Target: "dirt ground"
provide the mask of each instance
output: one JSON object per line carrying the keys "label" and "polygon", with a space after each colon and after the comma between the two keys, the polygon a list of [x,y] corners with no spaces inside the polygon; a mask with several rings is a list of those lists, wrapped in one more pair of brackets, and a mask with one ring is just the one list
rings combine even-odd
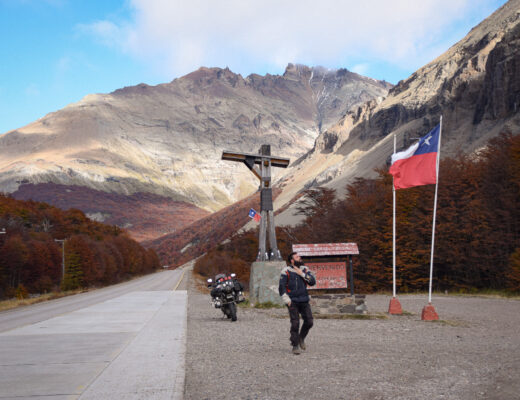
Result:
{"label": "dirt ground", "polygon": [[[209,293],[204,293],[188,273],[182,284],[189,292],[185,398],[194,400],[211,399],[355,399],[363,400],[390,399],[480,399],[507,400],[520,399],[520,300],[467,297],[434,296],[433,303],[442,321],[436,322],[421,321],[421,310],[427,301],[427,297],[414,295],[398,297],[407,315],[367,320],[339,319],[316,319],[307,339],[307,351],[300,355],[292,355],[289,340],[289,322],[286,309],[263,310],[239,307],[237,323],[222,318],[221,311],[211,307]],[[386,313],[390,297],[370,294],[367,298],[369,313]]]}

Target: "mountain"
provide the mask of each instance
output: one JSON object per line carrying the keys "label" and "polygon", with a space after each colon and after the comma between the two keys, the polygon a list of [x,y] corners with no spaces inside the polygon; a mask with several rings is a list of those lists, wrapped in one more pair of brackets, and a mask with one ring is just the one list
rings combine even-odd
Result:
{"label": "mountain", "polygon": [[[114,194],[142,198],[147,194],[153,194],[180,205],[180,212],[170,208],[174,214],[154,230],[158,232],[172,232],[172,225],[187,203],[202,210],[193,213],[193,220],[199,218],[204,210],[210,212],[220,209],[254,192],[259,184],[244,165],[220,161],[223,149],[255,153],[262,144],[271,143],[273,154],[296,159],[308,151],[321,131],[331,126],[352,107],[387,94],[390,84],[361,76],[343,69],[335,70],[289,64],[283,75],[251,75],[245,78],[227,69],[203,68],[171,82],[154,86],[143,84],[118,90],[112,93],[89,95],[80,101],[48,115],[22,128],[6,133],[0,137],[0,190],[25,199],[29,192],[34,200],[44,200],[54,204],[57,187],[49,184],[60,185],[59,205],[66,208],[70,204],[105,221],[117,221],[122,226],[134,223],[125,207],[106,209],[107,196]],[[90,194],[82,201],[76,190],[66,190],[70,186],[88,188]],[[148,210],[143,202],[143,214]],[[149,239],[152,231],[144,233]]]}
{"label": "mountain", "polygon": [[[303,189],[318,186],[333,188],[343,192],[347,184],[357,177],[375,177],[374,168],[387,166],[393,150],[393,135],[397,137],[398,151],[412,144],[417,136],[422,136],[439,123],[442,114],[443,119],[441,156],[453,156],[460,152],[468,154],[478,150],[491,138],[502,132],[519,133],[520,126],[520,0],[511,0],[469,32],[467,36],[443,54],[392,88],[386,98],[369,101],[345,114],[337,124],[323,131],[318,137],[312,150],[297,163],[293,163],[279,184],[283,189],[275,204],[279,207],[291,202]],[[279,216],[278,221],[283,224],[294,224],[300,220],[292,206]]]}
{"label": "mountain", "polygon": [[[374,168],[387,168],[393,149],[393,135],[397,138],[398,151],[412,144],[416,137],[424,135],[438,123],[443,115],[442,156],[453,156],[458,153],[473,154],[484,146],[488,140],[502,132],[520,133],[520,116],[518,111],[520,102],[520,0],[510,1],[469,32],[467,36],[443,54],[390,89],[388,96],[367,101],[358,107],[354,107],[341,118],[339,122],[321,132],[310,151],[290,165],[285,174],[275,185],[278,195],[275,201],[277,226],[294,225],[301,222],[303,216],[296,214],[300,199],[304,199],[304,189],[321,186],[338,190],[339,195],[345,192],[345,187],[357,177],[371,178],[376,176]],[[198,244],[198,238],[206,232],[192,225],[183,229],[191,235],[169,235],[155,240],[151,246],[173,265],[179,258],[175,251],[180,248],[192,248]],[[250,221],[244,229],[255,228],[258,224]],[[212,220],[218,220],[220,212],[211,215]],[[198,253],[190,254],[193,258],[207,249],[202,250]],[[440,174],[441,186],[443,177],[441,169]],[[221,242],[220,238],[213,245]]]}

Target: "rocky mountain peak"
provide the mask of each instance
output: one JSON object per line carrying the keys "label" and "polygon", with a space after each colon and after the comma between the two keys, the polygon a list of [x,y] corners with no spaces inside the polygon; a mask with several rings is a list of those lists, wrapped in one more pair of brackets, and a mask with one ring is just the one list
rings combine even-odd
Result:
{"label": "rocky mountain peak", "polygon": [[[137,193],[152,193],[175,200],[174,208],[184,202],[212,212],[255,192],[258,186],[256,179],[243,165],[223,162],[219,159],[223,149],[252,153],[265,143],[271,144],[272,152],[295,160],[309,150],[322,129],[329,127],[351,108],[365,100],[388,94],[385,85],[377,81],[344,79],[346,70],[330,71],[323,68],[294,65],[288,67],[284,75],[249,75],[246,79],[227,68],[202,68],[170,82],[153,86],[143,84],[119,89],[109,94],[88,95],[81,100],[13,132],[0,136],[0,190],[14,193],[21,185],[34,183],[38,189],[29,191],[33,197],[40,189],[49,191],[52,186],[36,184],[53,183],[60,189],[75,185],[97,191],[131,195]],[[83,208],[93,215],[105,215],[114,212],[107,209],[92,210],[90,203]],[[284,171],[276,171],[276,178]]]}
{"label": "rocky mountain peak", "polygon": [[202,67],[197,70],[184,76],[182,79],[191,80],[192,82],[204,85],[212,84],[213,82],[218,81],[231,84],[234,88],[238,82],[245,82],[242,76],[233,72],[227,67],[223,69],[222,68],[214,67],[212,68]]}
{"label": "rocky mountain peak", "polygon": [[286,68],[282,76],[287,79],[300,80],[308,80],[308,79],[312,73],[313,68],[300,64],[295,64],[289,63]]}
{"label": "rocky mountain peak", "polygon": [[340,69],[331,69],[321,66],[310,67],[305,65],[289,63],[287,66],[283,75],[284,78],[299,81],[311,85],[325,79],[332,79],[344,77],[348,70],[344,68]]}
{"label": "rocky mountain peak", "polygon": [[[141,95],[145,95],[149,94],[152,89],[153,91],[153,86],[148,85],[144,83],[139,84],[134,86],[128,86],[114,91],[109,95],[116,96],[120,96],[125,97],[123,96]],[[85,102],[99,100],[99,94],[97,97],[93,97],[93,95],[88,95],[81,100]]]}

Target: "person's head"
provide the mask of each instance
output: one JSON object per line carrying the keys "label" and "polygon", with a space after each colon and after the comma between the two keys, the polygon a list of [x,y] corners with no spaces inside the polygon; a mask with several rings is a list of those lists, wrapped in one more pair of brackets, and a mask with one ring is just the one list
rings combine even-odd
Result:
{"label": "person's head", "polygon": [[301,263],[301,258],[297,252],[291,252],[287,258],[287,260],[288,264],[293,265],[299,265],[296,263]]}

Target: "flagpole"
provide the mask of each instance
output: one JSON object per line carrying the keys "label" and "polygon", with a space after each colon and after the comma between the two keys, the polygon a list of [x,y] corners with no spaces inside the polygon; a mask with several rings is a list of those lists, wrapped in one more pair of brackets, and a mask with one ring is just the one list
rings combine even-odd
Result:
{"label": "flagpole", "polygon": [[[399,301],[396,297],[396,198],[395,179],[394,177],[392,182],[393,200],[393,236],[392,240],[393,244],[393,251],[392,255],[393,263],[393,296],[390,301],[389,308],[389,314],[400,315],[402,314],[402,309],[401,305]],[[394,133],[394,155],[396,152],[396,136]]]}
{"label": "flagpole", "polygon": [[435,235],[436,218],[437,202],[438,193],[439,175],[440,153],[441,144],[442,128],[442,114],[440,117],[439,135],[436,165],[436,181],[434,203],[433,217],[432,232],[431,257],[430,264],[430,271],[429,292],[428,303],[431,304],[432,300],[432,290],[433,268],[434,249]]}
{"label": "flagpole", "polygon": [[[396,296],[396,193],[394,181],[394,177],[392,186],[393,190],[393,298],[397,297]],[[396,152],[396,136],[394,133],[394,155]]]}

